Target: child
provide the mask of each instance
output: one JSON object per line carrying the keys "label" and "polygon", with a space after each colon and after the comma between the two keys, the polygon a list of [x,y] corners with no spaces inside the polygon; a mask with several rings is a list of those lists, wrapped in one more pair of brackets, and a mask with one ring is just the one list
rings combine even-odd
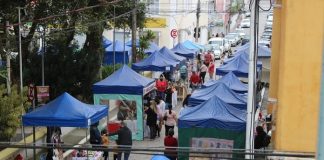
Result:
{"label": "child", "polygon": [[[107,136],[107,131],[108,130],[104,129],[101,131],[102,145],[107,148],[109,143],[108,134]],[[104,159],[104,160],[108,160],[108,156],[109,157],[108,151],[104,151],[103,155]]]}

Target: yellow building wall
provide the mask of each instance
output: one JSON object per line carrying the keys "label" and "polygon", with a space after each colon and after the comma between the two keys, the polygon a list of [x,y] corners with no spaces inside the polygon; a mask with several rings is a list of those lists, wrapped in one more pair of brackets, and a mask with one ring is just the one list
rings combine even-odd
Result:
{"label": "yellow building wall", "polygon": [[319,98],[320,94],[320,83],[322,64],[322,59],[324,20],[324,0],[277,0],[277,3],[282,3],[281,8],[275,9],[274,17],[273,42],[271,65],[270,97],[277,98],[278,102],[275,110],[276,114],[275,129],[273,133],[274,137],[274,149],[281,151],[293,151],[316,152],[318,124]]}

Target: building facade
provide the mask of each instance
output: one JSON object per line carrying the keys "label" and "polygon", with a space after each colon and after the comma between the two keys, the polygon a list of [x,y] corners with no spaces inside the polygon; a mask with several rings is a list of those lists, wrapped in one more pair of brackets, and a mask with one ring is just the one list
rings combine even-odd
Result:
{"label": "building facade", "polygon": [[272,142],[275,150],[282,151],[316,152],[317,148],[318,122],[320,98],[321,72],[323,66],[322,57],[323,50],[324,20],[324,0],[310,0],[306,1],[298,0],[294,1],[288,0],[276,0],[274,6],[274,20],[273,27],[272,48],[269,101],[268,112],[273,113],[273,134]]}

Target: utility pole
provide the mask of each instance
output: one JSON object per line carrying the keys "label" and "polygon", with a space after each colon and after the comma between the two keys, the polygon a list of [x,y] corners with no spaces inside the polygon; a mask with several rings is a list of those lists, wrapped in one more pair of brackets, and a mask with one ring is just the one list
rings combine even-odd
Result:
{"label": "utility pole", "polygon": [[[258,31],[258,18],[259,0],[257,0],[252,3],[251,11],[250,40],[249,65],[248,84],[248,95],[247,110],[246,141],[245,146],[246,152],[253,153],[254,151],[254,120],[255,112],[254,112],[256,105],[256,86],[257,68],[256,70],[257,64],[257,50],[258,50],[257,46],[258,42],[257,43]],[[253,159],[253,155],[251,154],[247,154],[245,158],[248,159]]]}
{"label": "utility pole", "polygon": [[7,90],[8,96],[11,92],[11,62],[10,64],[11,56],[10,46],[9,33],[9,21],[6,21],[5,25],[6,29],[5,28],[6,36],[6,47],[5,45],[6,51],[6,60],[7,76]]}
{"label": "utility pole", "polygon": [[201,7],[200,9],[200,0],[198,0],[197,6],[196,19],[196,32],[195,30],[196,33],[195,38],[195,42],[198,43],[199,28],[199,21],[201,9],[200,11]]}
{"label": "utility pole", "polygon": [[136,50],[136,37],[137,21],[137,0],[134,0],[134,8],[132,12],[132,63],[136,63],[136,55],[137,57]]}

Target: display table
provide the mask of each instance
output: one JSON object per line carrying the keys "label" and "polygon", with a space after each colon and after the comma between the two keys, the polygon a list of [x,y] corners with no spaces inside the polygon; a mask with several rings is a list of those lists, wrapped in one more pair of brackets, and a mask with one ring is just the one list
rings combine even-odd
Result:
{"label": "display table", "polygon": [[[102,160],[103,158],[103,152],[99,151],[88,151],[88,158],[87,155],[87,151],[83,150],[82,152],[81,150],[81,154],[80,152],[79,155],[80,157],[72,157],[72,160]],[[77,155],[75,154],[79,154],[77,153],[76,153],[77,151],[74,152],[75,156]]]}

